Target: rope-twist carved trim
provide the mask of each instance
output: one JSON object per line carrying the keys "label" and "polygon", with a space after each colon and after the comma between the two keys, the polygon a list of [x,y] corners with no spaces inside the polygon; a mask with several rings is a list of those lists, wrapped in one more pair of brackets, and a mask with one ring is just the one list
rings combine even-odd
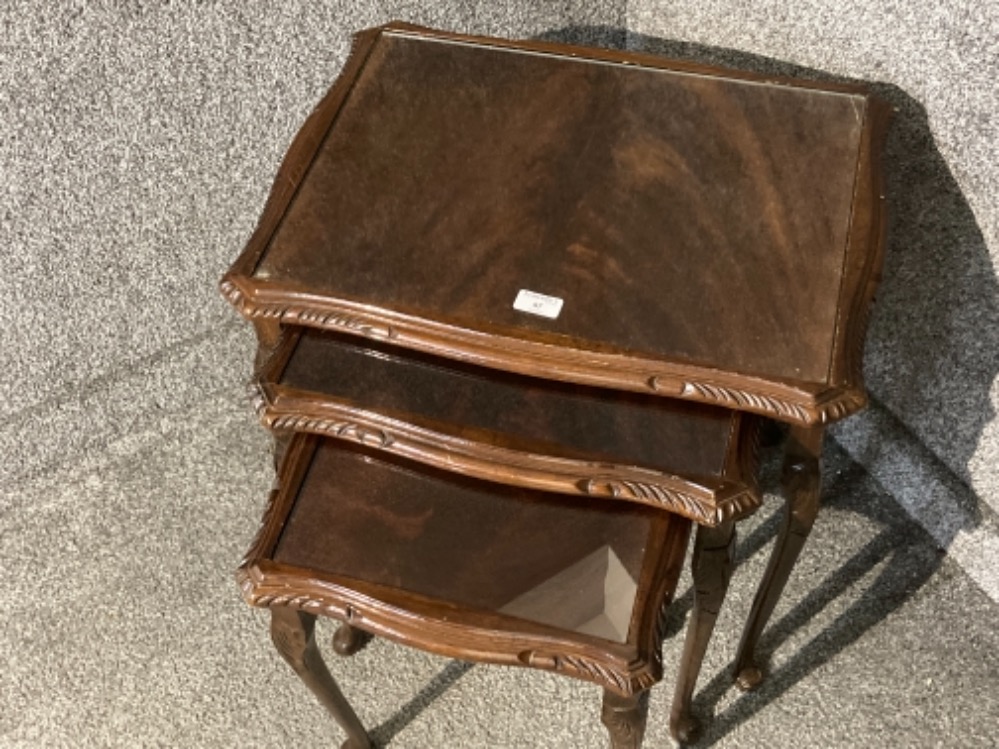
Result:
{"label": "rope-twist carved trim", "polygon": [[704,506],[703,500],[691,495],[664,486],[623,479],[601,479],[591,478],[582,480],[579,485],[585,493],[591,496],[634,499],[650,504],[657,504],[665,508],[677,510],[698,522],[712,522],[712,515]]}
{"label": "rope-twist carved trim", "polygon": [[299,304],[287,303],[252,303],[248,301],[243,291],[230,280],[226,279],[220,283],[220,290],[224,297],[247,318],[273,319],[283,323],[308,325],[313,327],[342,329],[361,334],[370,338],[382,340],[394,338],[396,334],[391,326],[378,323],[357,315],[338,312],[325,312]]}

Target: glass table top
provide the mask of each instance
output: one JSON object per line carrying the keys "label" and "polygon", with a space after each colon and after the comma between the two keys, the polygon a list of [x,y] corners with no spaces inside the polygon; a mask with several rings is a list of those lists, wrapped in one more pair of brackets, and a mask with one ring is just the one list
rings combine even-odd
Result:
{"label": "glass table top", "polygon": [[[832,353],[866,99],[858,94],[627,65],[386,31],[377,39],[253,274],[254,280],[481,330],[679,360],[769,377],[825,383]],[[522,290],[561,300],[556,316],[529,314],[515,304]]]}
{"label": "glass table top", "polygon": [[273,552],[274,561],[342,578],[355,579],[431,598],[447,605],[498,613],[618,643],[625,643],[643,612],[634,610],[658,560],[659,538],[669,523],[684,522],[662,511],[507,487],[432,470],[329,440],[319,440]]}
{"label": "glass table top", "polygon": [[525,452],[646,467],[691,478],[721,478],[735,445],[739,413],[700,404],[549,381],[467,365],[344,336],[307,329],[298,332],[287,362],[265,373],[265,378],[277,380],[284,390],[304,394],[314,401],[334,400],[362,410],[370,410],[438,431]]}

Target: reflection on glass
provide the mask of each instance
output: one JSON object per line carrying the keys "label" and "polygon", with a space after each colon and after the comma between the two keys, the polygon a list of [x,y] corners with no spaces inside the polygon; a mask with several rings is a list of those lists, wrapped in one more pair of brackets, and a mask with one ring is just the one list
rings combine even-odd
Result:
{"label": "reflection on glass", "polygon": [[727,456],[733,416],[730,412],[709,406],[648,395],[625,393],[553,382],[454,363],[446,360],[328,333],[303,330],[279,379],[284,388],[311,394],[313,398],[329,398],[444,433],[473,438],[513,449],[571,458],[615,462],[695,476],[720,476]]}
{"label": "reflection on glass", "polygon": [[628,635],[632,611],[637,591],[637,584],[609,545],[606,545],[514,599],[499,610],[503,613],[618,642],[625,642]]}
{"label": "reflection on glass", "polygon": [[640,582],[651,573],[647,550],[661,514],[647,507],[518,489],[418,467],[399,459],[345,446],[339,440],[321,440],[286,521],[273,557],[279,563],[370,583],[480,612],[497,612],[571,632],[587,634],[615,642],[627,642]]}

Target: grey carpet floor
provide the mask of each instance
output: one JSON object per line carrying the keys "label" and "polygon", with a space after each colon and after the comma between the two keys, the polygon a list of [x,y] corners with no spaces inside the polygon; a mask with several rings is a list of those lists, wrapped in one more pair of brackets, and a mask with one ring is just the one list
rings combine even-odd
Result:
{"label": "grey carpet floor", "polygon": [[[998,139],[999,11],[995,4],[921,0],[910,4],[666,2],[288,2],[134,3],[9,0],[0,7],[0,261],[0,562],[4,569],[0,647],[0,747],[263,747],[338,744],[339,733],[270,647],[265,616],[242,603],[231,575],[256,528],[270,482],[267,436],[254,422],[243,392],[253,348],[251,333],[218,296],[214,283],[248,238],[289,139],[340,68],[353,30],[398,18],[460,31],[616,45],[779,72],[869,80],[900,109],[887,156],[893,214],[885,279],[869,345],[868,370],[875,401],[870,412],[838,428],[827,448],[826,507],[764,641],[773,675],[759,692],[743,696],[732,688],[726,671],[775,527],[776,497],[739,531],[742,560],[702,675],[697,708],[713,716],[704,747],[990,747],[999,735],[999,451],[999,283]],[[598,688],[533,671],[459,664],[378,640],[360,655],[332,665],[377,739],[393,747],[603,747]],[[646,746],[667,746],[666,704],[680,637],[666,642],[667,679],[654,692]],[[676,633],[691,602],[686,576],[675,609]]]}
{"label": "grey carpet floor", "polygon": [[[3,637],[6,665],[1,677],[0,746],[289,746],[330,744],[340,733],[270,646],[265,615],[242,604],[231,574],[255,530],[270,480],[266,434],[250,418],[240,387],[213,392],[188,411],[164,419],[156,434],[119,443],[92,464],[57,471],[22,485],[14,506],[8,506],[0,546],[5,568]],[[995,689],[999,666],[998,608],[868,474],[833,444],[827,450],[827,505],[764,642],[772,675],[760,691],[744,696],[732,687],[727,668],[775,527],[777,500],[740,528],[739,567],[702,676],[697,709],[714,717],[704,744],[722,747],[993,746],[999,705]],[[462,664],[379,641],[346,661],[331,655],[334,672],[377,738],[399,747],[603,747],[598,688],[534,671]],[[679,655],[679,631],[690,602],[689,582],[683,581],[666,647],[667,678],[653,693],[647,746],[669,746],[666,723],[670,675]],[[320,637],[327,652],[331,627],[323,626]]]}

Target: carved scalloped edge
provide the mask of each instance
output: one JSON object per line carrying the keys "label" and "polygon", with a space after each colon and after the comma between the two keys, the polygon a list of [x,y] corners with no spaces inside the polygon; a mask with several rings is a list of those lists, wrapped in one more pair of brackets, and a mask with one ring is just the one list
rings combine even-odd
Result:
{"label": "carved scalloped edge", "polygon": [[590,479],[584,479],[581,483],[586,494],[594,496],[630,499],[676,512],[704,525],[716,525],[726,519],[739,517],[758,508],[762,501],[748,489],[723,499],[713,508],[707,508],[701,498],[672,489],[666,486],[623,479],[607,479],[598,477]]}
{"label": "carved scalloped edge", "polygon": [[[265,582],[258,569],[249,562],[244,562],[236,572],[236,580],[245,601],[255,607],[287,606],[360,626],[376,634],[383,630],[385,634],[408,639],[404,630],[391,623],[394,617],[387,617],[388,624],[380,623],[384,616],[370,615],[354,604],[337,602],[324,597],[281,586],[276,590],[270,590],[271,584]],[[626,696],[646,690],[659,681],[646,663],[628,664],[627,670],[622,671],[581,654],[560,652],[554,653],[537,648],[518,651],[495,651],[508,663],[516,663],[543,670],[551,670],[608,687]],[[661,664],[661,646],[656,645],[653,658]],[[450,627],[449,622],[439,622],[439,626]],[[485,635],[476,635],[471,639],[480,639]],[[359,624],[368,619],[367,626]]]}
{"label": "carved scalloped edge", "polygon": [[310,416],[298,413],[274,414],[269,411],[272,405],[264,386],[256,381],[248,385],[252,406],[265,427],[277,431],[306,432],[348,439],[368,446],[385,449],[397,442],[396,437],[386,430],[368,427],[348,419],[334,419]]}
{"label": "carved scalloped edge", "polygon": [[[637,502],[678,513],[700,524],[713,526],[730,517],[739,517],[758,508],[762,501],[749,485],[741,491],[719,498],[688,493],[667,484],[613,476],[567,476],[563,467],[545,472],[553,480],[542,488],[547,491],[576,492],[587,496]],[[297,412],[275,413],[273,402],[267,393],[267,386],[257,381],[248,386],[253,406],[262,424],[272,430],[306,432],[350,440],[371,447],[388,450],[433,465],[435,461],[426,459],[421,440],[383,428],[366,425],[348,418],[315,416]],[[472,459],[495,464],[495,458],[478,454]],[[534,483],[522,479],[514,484],[538,488]],[[493,476],[479,475],[483,480],[503,480]],[[433,450],[449,449],[442,445],[430,445]],[[534,471],[545,471],[537,466],[531,466]],[[503,464],[505,468],[517,468],[512,464]],[[525,454],[522,459],[531,460]]]}
{"label": "carved scalloped edge", "polygon": [[284,430],[315,433],[351,440],[369,446],[382,449],[390,447],[397,441],[396,437],[384,430],[371,428],[346,420],[333,420],[290,414],[273,417],[263,416],[266,426],[275,430]]}
{"label": "carved scalloped edge", "polygon": [[698,382],[684,381],[681,391],[681,395],[687,397],[694,397],[718,402],[730,407],[747,408],[801,421],[808,421],[808,410],[799,405],[770,396],[765,396],[730,387]]}
{"label": "carved scalloped edge", "polygon": [[754,483],[752,486],[734,496],[727,498],[717,507],[713,516],[702,524],[715,526],[728,519],[739,519],[751,513],[759,508],[762,502]]}
{"label": "carved scalloped edge", "polygon": [[327,329],[338,329],[356,333],[375,340],[389,340],[397,335],[392,327],[375,322],[358,315],[339,312],[322,312],[302,305],[288,304],[251,304],[242,290],[228,278],[224,278],[218,286],[222,294],[245,318],[252,320],[256,318],[273,319],[281,323],[298,324]]}
{"label": "carved scalloped edge", "polygon": [[242,312],[243,308],[244,296],[238,287],[228,277],[224,277],[219,283],[219,290],[224,298],[232,305]]}
{"label": "carved scalloped edge", "polygon": [[[862,392],[846,391],[816,403],[800,401],[771,394],[752,392],[742,387],[698,380],[687,374],[639,374],[634,370],[621,372],[619,376],[607,378],[605,367],[596,380],[588,362],[576,355],[581,353],[566,349],[561,360],[565,374],[554,374],[555,379],[604,387],[621,388],[639,392],[650,391],[658,395],[723,405],[727,407],[759,413],[781,421],[806,424],[827,423],[837,420],[862,408],[867,402]],[[428,349],[422,330],[404,335],[392,325],[375,317],[368,317],[358,312],[324,311],[305,302],[267,301],[251,301],[233,278],[228,274],[220,283],[220,290],[230,303],[247,319],[262,318],[284,323],[339,330],[377,340],[396,340],[408,347],[442,353],[436,347]],[[507,369],[509,361],[490,347],[484,360],[477,357],[466,359],[479,365]],[[526,361],[532,365],[509,367],[513,371],[538,376],[535,366],[545,364],[529,354]],[[455,358],[466,361],[460,341],[453,339]]]}
{"label": "carved scalloped edge", "polygon": [[753,393],[733,387],[687,380],[683,384],[679,395],[682,397],[719,403],[727,407],[751,411],[774,417],[782,421],[791,421],[808,424],[816,422],[824,424],[835,421],[860,409],[866,404],[866,399],[850,392],[846,392],[832,399],[814,406],[806,406],[772,396]]}
{"label": "carved scalloped edge", "polygon": [[266,590],[262,593],[261,587],[264,580],[256,569],[248,559],[240,565],[235,574],[236,580],[245,601],[252,606],[266,608],[273,606],[288,606],[311,613],[325,616],[354,624],[365,617],[353,605],[340,603],[291,589],[285,589],[280,592]]}
{"label": "carved scalloped edge", "polygon": [[613,684],[618,691],[628,694],[633,694],[651,688],[658,680],[654,678],[652,674],[645,670],[625,675],[612,670],[597,662],[582,656],[574,655],[562,655],[557,660],[556,670],[584,680],[605,684]]}
{"label": "carved scalloped edge", "polygon": [[[576,654],[556,653],[529,649],[517,654],[518,661],[531,668],[553,671],[583,680],[610,686],[620,693],[629,695],[644,691],[659,681],[645,664],[637,670],[624,672],[609,667],[593,659]],[[661,647],[657,647],[653,657],[661,664]]]}
{"label": "carved scalloped edge", "polygon": [[867,404],[867,397],[865,393],[847,392],[835,400],[824,404],[819,407],[820,423],[827,424],[841,419],[864,408]]}

